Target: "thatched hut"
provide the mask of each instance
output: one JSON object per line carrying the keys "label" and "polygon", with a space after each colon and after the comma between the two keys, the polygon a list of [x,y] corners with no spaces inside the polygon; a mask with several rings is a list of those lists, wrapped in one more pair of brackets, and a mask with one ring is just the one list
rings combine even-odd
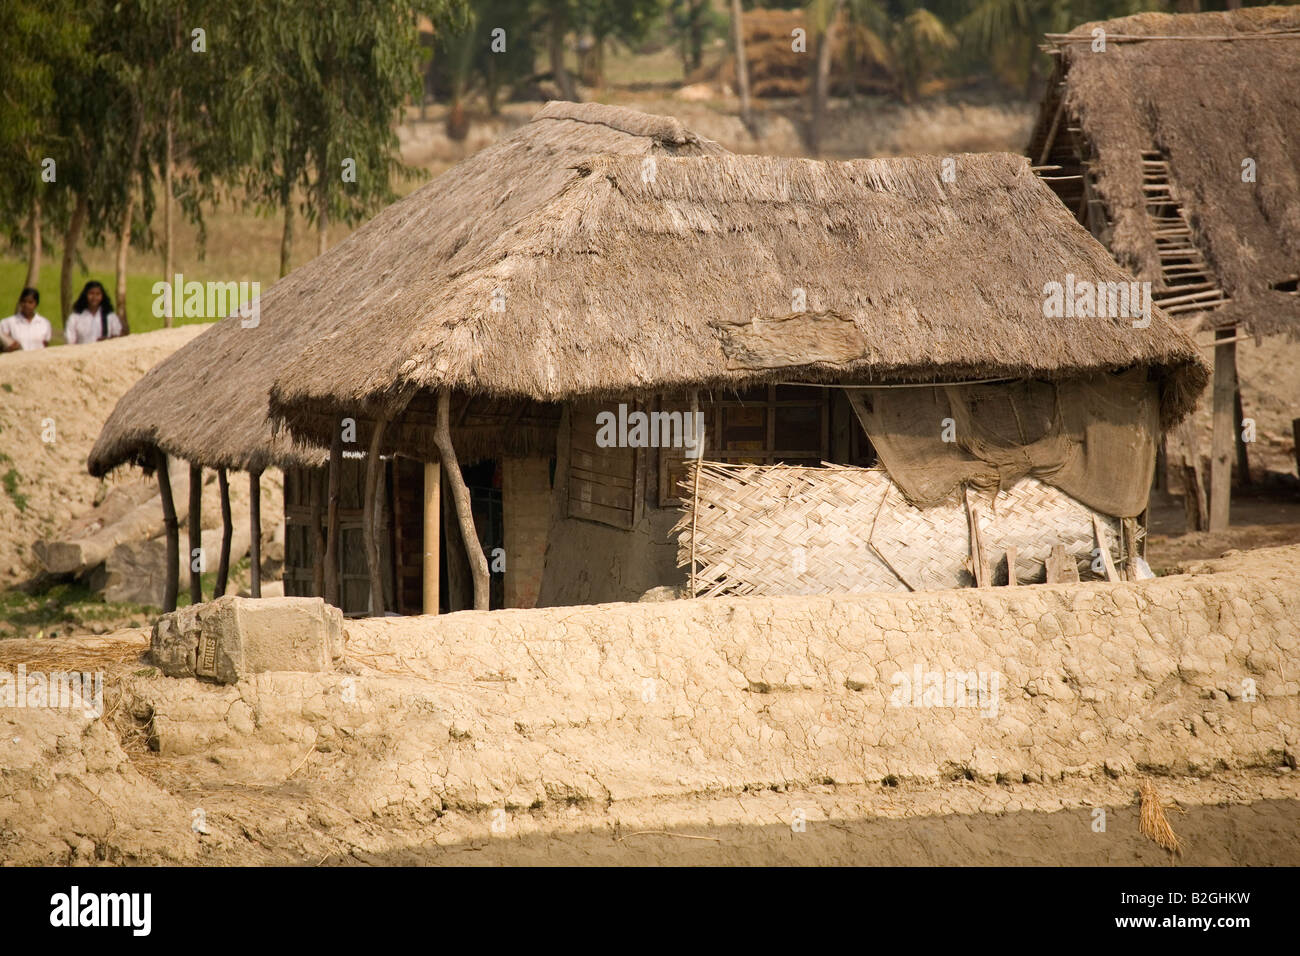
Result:
{"label": "thatched hut", "polygon": [[1155,299],[1170,316],[1215,330],[1215,424],[1209,526],[1226,528],[1234,439],[1237,435],[1239,472],[1247,473],[1240,423],[1234,426],[1235,342],[1239,330],[1258,336],[1280,332],[1300,334],[1300,113],[1300,8],[1256,7],[1217,13],[1147,14],[1083,25],[1068,34],[1047,37],[1058,64],[1047,88],[1027,151],[1043,177],[1080,222],[1108,247],[1118,261],[1151,286]]}
{"label": "thatched hut", "polygon": [[[958,513],[980,539],[980,508],[1043,508],[1071,527],[1070,557],[1088,556],[1092,544],[1131,560],[1159,433],[1190,410],[1208,374],[1190,341],[1157,309],[1142,317],[1074,307],[1073,286],[1128,291],[1127,277],[1018,157],[999,154],[833,163],[728,154],[670,120],[607,107],[552,104],[522,130],[446,173],[271,289],[263,298],[258,329],[214,328],[170,360],[245,375],[226,355],[275,352],[239,389],[260,394],[257,440],[285,463],[292,591],[322,593],[351,612],[625,601],[657,586],[691,583],[699,594],[825,587],[824,559],[873,587],[859,562],[883,556],[897,588],[965,583],[928,572],[897,520],[871,556],[845,543],[869,537],[852,508],[880,492],[876,518]],[[774,542],[815,511],[828,539],[792,585],[729,577],[739,537],[715,516],[752,530],[780,520]],[[105,468],[154,440],[133,391],[107,425],[91,467]],[[1008,562],[1013,579],[1041,576],[1054,541],[1038,527],[1026,540],[1044,553]],[[797,514],[792,492],[748,511],[723,485],[768,498],[791,469],[802,483]],[[670,536],[686,506],[695,561]],[[1050,287],[1070,287],[1072,306],[1057,316],[1045,301]],[[975,582],[990,580],[962,530]],[[711,470],[690,467],[699,435]],[[330,448],[328,468],[303,448]],[[351,496],[355,528],[340,515]],[[851,506],[836,512],[832,492]]]}

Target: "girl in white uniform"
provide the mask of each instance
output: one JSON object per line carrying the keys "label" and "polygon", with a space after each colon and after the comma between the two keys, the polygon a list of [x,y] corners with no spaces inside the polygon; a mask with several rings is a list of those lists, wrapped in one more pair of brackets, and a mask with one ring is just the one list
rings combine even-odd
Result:
{"label": "girl in white uniform", "polygon": [[103,339],[129,334],[129,330],[113,310],[112,304],[100,282],[92,280],[86,283],[80,295],[73,306],[73,311],[65,323],[65,338],[68,344],[90,343]]}

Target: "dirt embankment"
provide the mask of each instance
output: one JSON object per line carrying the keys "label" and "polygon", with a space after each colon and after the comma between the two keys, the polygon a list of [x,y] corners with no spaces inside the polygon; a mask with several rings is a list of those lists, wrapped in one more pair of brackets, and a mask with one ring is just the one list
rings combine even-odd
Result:
{"label": "dirt embankment", "polygon": [[27,578],[37,569],[30,547],[36,539],[54,531],[90,508],[103,491],[104,483],[86,473],[86,456],[117,401],[146,371],[205,329],[197,324],[89,344],[0,354],[0,478],[0,590]]}
{"label": "dirt embankment", "polygon": [[[333,674],[263,673],[229,687],[160,677],[140,660],[143,632],[83,642],[6,642],[0,670],[102,660],[112,674],[105,721],[63,711],[0,709],[0,858],[14,861],[255,862],[1002,862],[1163,863],[1172,859],[1136,835],[1134,793],[1144,777],[1190,812],[1171,818],[1187,844],[1187,863],[1300,863],[1300,780],[1294,772],[1300,725],[1300,547],[1237,557],[1196,574],[1144,582],[886,595],[699,601],[497,612],[350,622],[346,668]],[[975,694],[962,699],[950,675],[973,673]]]}

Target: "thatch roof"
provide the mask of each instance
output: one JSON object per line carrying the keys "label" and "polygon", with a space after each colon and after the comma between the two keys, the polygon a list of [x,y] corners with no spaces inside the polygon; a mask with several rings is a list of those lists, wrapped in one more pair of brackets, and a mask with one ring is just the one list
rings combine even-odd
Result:
{"label": "thatch roof", "polygon": [[[1208,374],[1191,341],[1159,311],[1145,330],[1126,319],[1044,318],[1044,284],[1073,275],[1096,282],[1130,279],[1017,155],[958,155],[954,183],[943,182],[941,157],[833,162],[730,155],[658,160],[651,176],[639,159],[604,155],[576,166],[550,201],[513,224],[483,251],[437,283],[414,283],[391,298],[383,312],[362,316],[302,350],[275,380],[271,411],[308,435],[324,438],[334,417],[364,407],[396,414],[417,391],[446,387],[547,401],[790,380],[888,382],[1032,376],[1056,379],[1143,363],[1162,379],[1166,422],[1190,409]],[[806,312],[794,308],[795,289],[804,289]]]}
{"label": "thatch roof", "polygon": [[[98,476],[127,461],[149,464],[153,446],[203,465],[248,470],[280,465],[320,463],[321,450],[272,433],[266,399],[275,376],[302,348],[359,319],[364,323],[437,297],[448,275],[478,263],[503,231],[547,202],[570,181],[572,165],[595,153],[667,156],[723,153],[717,144],[694,135],[674,119],[596,104],[550,103],[517,132],[468,159],[385,210],[333,248],[278,282],[260,297],[260,326],[242,329],[237,315],[220,321],[145,375],[117,404],[90,454],[89,470]],[[364,362],[367,346],[351,359]]]}
{"label": "thatch roof", "polygon": [[[1256,7],[1227,12],[1177,15],[1150,13],[1080,26],[1067,36],[1051,38],[1062,55],[1067,109],[1078,118],[1095,154],[1091,165],[1113,224],[1112,252],[1126,265],[1161,289],[1160,261],[1151,224],[1144,213],[1142,150],[1158,149],[1167,154],[1175,193],[1191,224],[1196,243],[1233,302],[1211,314],[1216,324],[1235,320],[1261,333],[1285,329],[1300,333],[1300,297],[1270,288],[1300,275],[1300,37],[1300,7]],[[1247,157],[1256,160],[1257,183],[1242,183],[1242,163]],[[1089,41],[1098,26],[1108,37],[1104,52],[1093,52]],[[1040,114],[1038,135],[1053,117]],[[1165,37],[1134,42],[1131,37]]]}

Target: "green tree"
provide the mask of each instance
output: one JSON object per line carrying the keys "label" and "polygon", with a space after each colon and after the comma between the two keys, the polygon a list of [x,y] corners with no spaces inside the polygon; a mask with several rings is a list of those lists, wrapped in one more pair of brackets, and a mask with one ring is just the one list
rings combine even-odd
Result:
{"label": "green tree", "polygon": [[58,93],[56,79],[84,66],[82,54],[90,35],[89,24],[77,14],[81,6],[68,0],[9,0],[0,6],[0,212],[5,236],[12,246],[26,253],[28,264],[25,285],[36,286],[40,281],[46,221],[60,222],[67,214],[67,191],[59,188],[57,163],[69,141],[57,120]]}

